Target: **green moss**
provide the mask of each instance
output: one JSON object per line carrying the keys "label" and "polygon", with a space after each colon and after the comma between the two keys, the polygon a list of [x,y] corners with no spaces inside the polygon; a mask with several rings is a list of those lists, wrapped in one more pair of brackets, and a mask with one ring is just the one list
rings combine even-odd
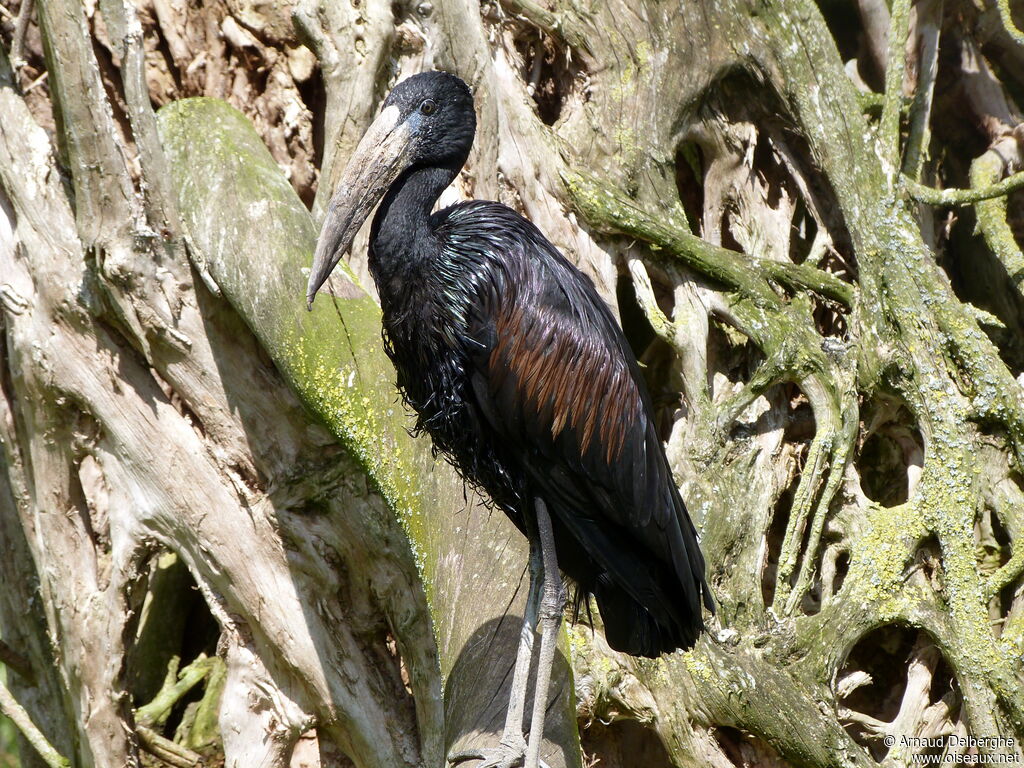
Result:
{"label": "green moss", "polygon": [[427,540],[419,492],[422,451],[406,433],[407,413],[397,402],[393,369],[380,344],[380,308],[362,291],[349,267],[342,262],[337,274],[350,280],[348,297],[322,296],[310,313],[305,308],[305,286],[317,233],[309,214],[244,115],[219,100],[202,98],[177,101],[159,111],[159,122],[194,253],[312,411],[317,414],[353,455],[395,514],[406,533],[429,600],[431,589]]}
{"label": "green moss", "polygon": [[223,660],[213,656],[209,675],[206,680],[202,699],[195,704],[191,726],[185,739],[185,746],[197,750],[205,749],[218,742],[220,738],[219,718],[221,697],[227,680],[227,670]]}
{"label": "green moss", "polygon": [[[754,259],[708,242],[692,234],[681,208],[677,206],[653,217],[620,191],[612,188],[592,175],[578,172],[563,175],[562,180],[575,206],[591,225],[601,231],[637,237],[650,244],[664,249],[687,266],[736,292],[759,308],[780,308],[783,303],[770,282],[775,282],[795,288],[806,288],[850,306],[855,295],[849,285],[828,274],[808,265],[785,264],[771,260]],[[626,147],[631,139],[615,135]]]}
{"label": "green moss", "polygon": [[382,411],[378,404],[387,400],[372,398],[354,383],[358,375],[355,367],[348,366],[340,368],[303,339],[296,338],[283,346],[291,377],[304,399],[351,452],[398,517],[412,544],[412,550],[421,575],[427,570],[424,554],[425,535],[418,481],[408,466],[407,449],[393,441],[395,413]]}

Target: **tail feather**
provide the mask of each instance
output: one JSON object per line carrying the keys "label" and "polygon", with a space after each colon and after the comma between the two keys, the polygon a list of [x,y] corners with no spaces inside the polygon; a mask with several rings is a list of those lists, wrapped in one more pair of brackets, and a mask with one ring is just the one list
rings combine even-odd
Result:
{"label": "tail feather", "polygon": [[713,605],[704,576],[704,563],[692,525],[687,516],[682,519],[682,525],[667,530],[671,559],[666,562],[645,552],[633,542],[626,532],[595,520],[564,514],[560,507],[554,506],[553,525],[561,569],[578,584],[579,594],[594,594],[605,628],[605,634],[611,648],[634,655],[652,657],[693,646],[704,627],[701,608],[702,602],[713,611]]}
{"label": "tail feather", "polygon": [[679,611],[673,616],[661,616],[657,617],[620,587],[607,579],[601,577],[592,589],[604,624],[606,640],[613,649],[633,655],[654,658],[677,649],[691,649],[704,626],[701,617],[684,611]]}

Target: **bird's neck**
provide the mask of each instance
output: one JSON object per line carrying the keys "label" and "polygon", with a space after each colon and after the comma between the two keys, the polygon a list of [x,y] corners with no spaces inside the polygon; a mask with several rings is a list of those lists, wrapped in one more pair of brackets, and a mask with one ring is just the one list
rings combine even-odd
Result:
{"label": "bird's neck", "polygon": [[370,264],[380,291],[387,290],[383,282],[391,282],[396,274],[430,256],[434,251],[434,238],[430,218],[431,212],[439,196],[457,175],[459,168],[451,166],[412,167],[393,183],[380,204],[372,225],[370,240]]}

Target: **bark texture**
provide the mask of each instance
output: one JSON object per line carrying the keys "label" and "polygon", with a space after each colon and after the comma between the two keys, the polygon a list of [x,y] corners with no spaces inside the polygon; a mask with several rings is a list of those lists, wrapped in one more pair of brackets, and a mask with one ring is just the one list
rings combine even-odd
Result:
{"label": "bark texture", "polygon": [[447,751],[497,741],[526,589],[526,544],[501,514],[491,512],[409,428],[380,339],[379,311],[365,265],[365,232],[311,314],[302,297],[320,215],[348,156],[396,79],[429,67],[456,71],[475,88],[479,133],[468,165],[444,199],[495,198],[524,213],[596,282],[644,362],[672,464],[699,529],[720,611],[695,649],[649,662],[618,655],[585,623],[564,631],[553,682],[543,758],[550,766],[907,766],[922,752],[1020,759],[1024,725],[1024,275],[1020,96],[1024,89],[1024,47],[1016,8],[1002,0],[684,0],[680,3],[424,0],[295,3],[25,0],[0,12],[0,644],[7,675],[0,711],[33,721],[46,745],[22,744],[22,765],[129,766],[152,764],[442,766]]}

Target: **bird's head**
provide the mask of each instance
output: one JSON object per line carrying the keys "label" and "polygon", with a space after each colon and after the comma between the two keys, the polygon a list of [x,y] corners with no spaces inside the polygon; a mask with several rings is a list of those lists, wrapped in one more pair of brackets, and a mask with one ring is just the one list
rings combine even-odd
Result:
{"label": "bird's head", "polygon": [[432,71],[415,75],[398,84],[384,102],[380,112],[363,137],[349,161],[330,202],[318,241],[307,289],[307,303],[310,308],[317,292],[351,244],[360,227],[394,181],[407,169],[417,166],[447,167],[457,171],[467,159],[475,131],[475,116],[472,93],[467,85],[457,76],[444,72]]}

